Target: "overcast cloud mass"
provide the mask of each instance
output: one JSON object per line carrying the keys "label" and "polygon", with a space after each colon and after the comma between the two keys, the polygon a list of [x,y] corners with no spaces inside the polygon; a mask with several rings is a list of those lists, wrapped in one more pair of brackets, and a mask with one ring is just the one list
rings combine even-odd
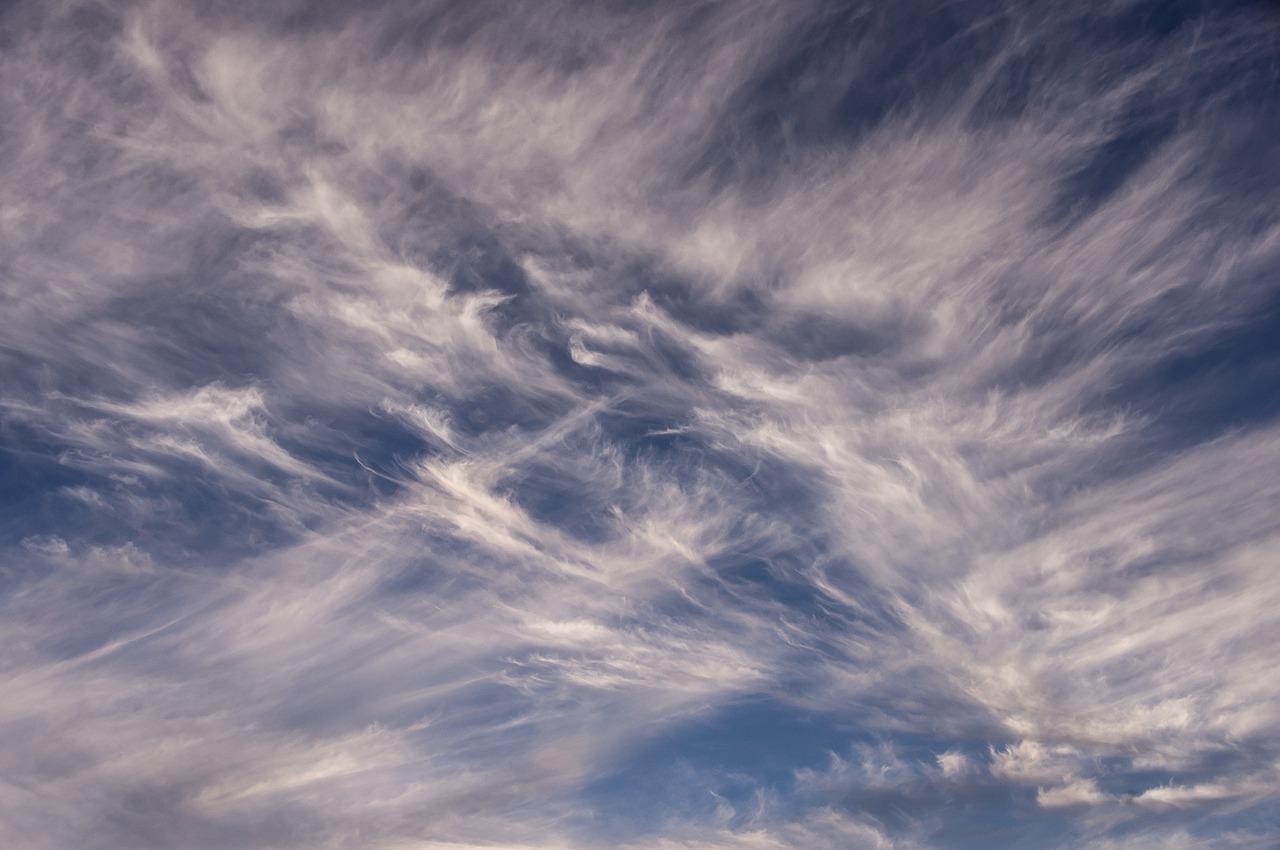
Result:
{"label": "overcast cloud mass", "polygon": [[17,850],[368,848],[372,850],[940,850],[1022,848],[1273,850],[1280,838],[1280,11],[1268,3],[1165,0],[858,0],[548,0],[183,2],[30,0],[0,10],[0,845]]}

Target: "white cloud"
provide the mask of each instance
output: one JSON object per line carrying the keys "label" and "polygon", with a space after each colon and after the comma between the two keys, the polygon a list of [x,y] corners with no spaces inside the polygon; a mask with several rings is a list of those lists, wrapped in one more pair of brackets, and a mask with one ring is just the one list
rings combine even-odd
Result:
{"label": "white cloud", "polygon": [[1107,801],[1107,797],[1099,791],[1093,779],[1079,779],[1059,786],[1038,789],[1036,796],[1037,803],[1043,808],[1057,808],[1084,805],[1093,805]]}
{"label": "white cloud", "polygon": [[[1280,430],[1250,421],[1207,440],[1142,394],[1172,357],[1212,350],[1266,306],[1280,238],[1262,176],[1232,183],[1221,172],[1256,117],[1231,99],[1234,63],[1264,47],[1226,14],[1156,41],[1054,47],[1085,18],[1119,13],[1057,4],[1006,10],[942,102],[906,94],[869,127],[822,129],[848,89],[873,72],[868,43],[771,87],[821,29],[881,25],[881,11],[828,22],[824,4],[760,2],[737,5],[385,4],[354,14],[307,2],[196,11],[177,4],[20,5],[5,18],[23,31],[0,52],[0,230],[4,429],[35,498],[21,504],[1,629],[5,774],[1,805],[20,814],[0,835],[11,846],[585,847],[907,847],[918,819],[891,827],[841,812],[844,791],[1009,787],[1097,833],[1085,810],[1124,805],[1135,814],[1238,810],[1275,796],[1276,772],[1243,762],[1272,759],[1280,699],[1270,668],[1280,590],[1273,576]],[[590,835],[586,789],[646,742],[749,694],[830,719],[830,736],[915,734],[930,743],[918,759],[885,742],[794,774],[805,812],[669,825],[648,843]],[[1115,192],[1063,201],[1064,189],[1129,128],[1135,101],[1177,96],[1168,138]],[[985,87],[1037,51],[1026,110],[995,123],[980,121]],[[1105,771],[1165,771],[1178,779],[1123,798],[1103,792]],[[248,540],[228,557],[201,532]]]}

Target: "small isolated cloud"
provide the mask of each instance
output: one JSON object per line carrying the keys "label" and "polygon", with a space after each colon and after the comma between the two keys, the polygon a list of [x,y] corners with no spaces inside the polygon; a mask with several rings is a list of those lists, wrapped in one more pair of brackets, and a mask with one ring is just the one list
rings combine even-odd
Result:
{"label": "small isolated cloud", "polygon": [[937,755],[937,761],[938,769],[944,778],[954,781],[962,780],[974,774],[977,768],[973,761],[963,753],[955,751],[948,751]]}
{"label": "small isolated cloud", "polygon": [[1108,801],[1108,797],[1099,791],[1093,779],[1078,779],[1059,786],[1037,789],[1036,801],[1042,808],[1059,808],[1086,805],[1094,805]]}
{"label": "small isolated cloud", "polygon": [[1034,741],[1022,741],[993,752],[990,773],[998,779],[1020,785],[1054,785],[1062,783],[1074,776],[1086,761],[1086,756],[1074,747],[1067,745],[1048,745]]}
{"label": "small isolated cloud", "polygon": [[1135,803],[1157,807],[1180,807],[1205,802],[1225,799],[1235,796],[1240,792],[1219,784],[1206,784],[1188,787],[1178,786],[1165,786],[1149,789],[1135,798]]}

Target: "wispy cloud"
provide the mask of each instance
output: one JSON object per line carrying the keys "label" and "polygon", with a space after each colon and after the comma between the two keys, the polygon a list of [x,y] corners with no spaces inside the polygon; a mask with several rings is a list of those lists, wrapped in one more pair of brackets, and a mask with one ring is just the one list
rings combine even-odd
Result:
{"label": "wispy cloud", "polygon": [[12,847],[789,848],[1264,846],[1274,841],[1280,758],[1280,695],[1269,669],[1280,591],[1271,567],[1280,529],[1275,273],[1280,253],[1273,32],[1260,6],[954,3],[458,3],[80,4],[15,4],[0,14],[0,239],[0,425],[6,481],[0,631],[0,842]]}

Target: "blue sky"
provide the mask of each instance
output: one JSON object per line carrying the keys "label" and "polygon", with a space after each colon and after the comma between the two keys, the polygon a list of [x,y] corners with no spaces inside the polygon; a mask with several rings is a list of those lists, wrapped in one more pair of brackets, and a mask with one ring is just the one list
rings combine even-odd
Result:
{"label": "blue sky", "polygon": [[1262,2],[566,2],[53,2],[6,3],[0,15],[0,846],[27,850],[370,848],[374,850],[861,850],[1273,848],[1280,839],[1280,284],[1280,10]]}

